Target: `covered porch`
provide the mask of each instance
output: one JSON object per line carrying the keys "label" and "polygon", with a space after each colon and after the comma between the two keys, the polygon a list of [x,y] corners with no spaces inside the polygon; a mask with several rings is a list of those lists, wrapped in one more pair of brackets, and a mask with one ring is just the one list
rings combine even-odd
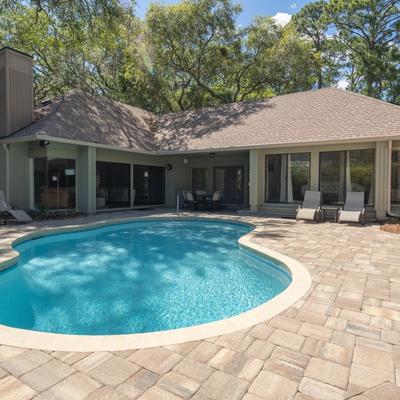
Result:
{"label": "covered porch", "polygon": [[[322,198],[322,205],[329,209],[343,206],[347,192],[364,192],[367,221],[372,221],[384,219],[388,213],[400,210],[400,199],[398,195],[400,186],[399,173],[400,143],[392,141],[381,141],[377,142],[350,143],[322,145],[281,147],[250,150],[250,210],[267,216],[295,218],[297,206],[303,201],[305,190],[317,190],[321,192]],[[328,217],[333,216],[333,211],[328,210]]]}

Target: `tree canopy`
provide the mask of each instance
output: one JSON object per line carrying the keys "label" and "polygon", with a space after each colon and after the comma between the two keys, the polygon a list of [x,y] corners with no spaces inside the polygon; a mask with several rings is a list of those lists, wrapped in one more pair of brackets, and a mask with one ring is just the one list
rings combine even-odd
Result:
{"label": "tree canopy", "polygon": [[334,85],[341,81],[349,82],[348,89],[395,103],[400,104],[400,22],[399,0],[320,0],[308,4],[294,16],[289,24],[282,26],[269,16],[257,16],[249,26],[241,27],[237,21],[242,8],[230,0],[184,0],[174,5],[151,4],[144,21],[136,16],[136,2],[124,0],[3,0],[0,4],[0,47],[7,45],[34,55],[35,101],[39,103],[46,99],[61,95],[76,87],[160,113],[247,100],[262,99],[270,96]]}

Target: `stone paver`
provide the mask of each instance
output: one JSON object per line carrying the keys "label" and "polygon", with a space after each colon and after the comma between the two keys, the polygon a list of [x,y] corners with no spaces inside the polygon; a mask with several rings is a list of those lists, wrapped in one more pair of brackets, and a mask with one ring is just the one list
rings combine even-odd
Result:
{"label": "stone paver", "polygon": [[57,360],[53,360],[27,373],[20,378],[22,382],[28,385],[36,391],[41,392],[49,388],[67,377],[75,372],[72,368],[65,364],[64,364]]}
{"label": "stone paver", "polygon": [[305,376],[309,377],[342,389],[346,389],[348,384],[349,376],[349,369],[341,365],[332,362],[317,358],[312,358],[305,372]]}
{"label": "stone paver", "polygon": [[[311,271],[313,286],[306,296],[281,314],[248,329],[199,341],[149,349],[88,353],[32,350],[0,345],[0,400],[168,400],[345,400],[400,400],[400,236],[382,232],[377,225],[363,227],[333,224],[298,223],[294,221],[253,217],[241,217],[262,227],[251,241],[301,261]],[[113,213],[72,220],[72,224],[153,213],[145,212]],[[0,251],[4,239],[19,232],[32,230],[31,225],[17,226],[0,227]],[[64,225],[69,221],[51,221],[36,225]]]}
{"label": "stone paver", "polygon": [[177,354],[172,352],[169,350],[163,348],[159,349],[143,349],[139,350],[131,355],[128,360],[141,366],[159,375],[162,375],[168,372],[180,361],[182,357]]}
{"label": "stone paver", "polygon": [[268,400],[289,400],[293,398],[297,391],[298,384],[280,375],[278,375],[269,371],[262,371],[256,379],[250,388],[249,392],[258,396],[263,399]]}
{"label": "stone paver", "polygon": [[114,356],[107,360],[94,369],[91,370],[89,374],[92,378],[105,385],[110,386],[116,386],[120,384],[126,380],[135,373],[139,371],[140,367],[133,364],[127,360],[116,356]]}
{"label": "stone paver", "polygon": [[24,384],[16,378],[12,376],[8,376],[0,380],[0,400],[28,400],[33,398],[36,393],[33,389],[28,386]]}
{"label": "stone paver", "polygon": [[89,377],[81,373],[77,373],[73,375],[60,382],[46,391],[42,393],[41,397],[44,399],[53,400],[83,400],[89,395],[97,389],[101,387],[101,384]]}

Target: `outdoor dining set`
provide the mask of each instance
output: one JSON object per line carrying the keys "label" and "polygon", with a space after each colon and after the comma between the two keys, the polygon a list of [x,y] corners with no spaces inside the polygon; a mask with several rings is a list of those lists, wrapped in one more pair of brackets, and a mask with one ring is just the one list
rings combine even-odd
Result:
{"label": "outdoor dining set", "polygon": [[188,210],[215,211],[220,209],[221,205],[222,191],[215,191],[211,194],[203,190],[198,190],[194,192],[186,190],[183,190],[181,194],[183,203],[182,204],[183,210]]}

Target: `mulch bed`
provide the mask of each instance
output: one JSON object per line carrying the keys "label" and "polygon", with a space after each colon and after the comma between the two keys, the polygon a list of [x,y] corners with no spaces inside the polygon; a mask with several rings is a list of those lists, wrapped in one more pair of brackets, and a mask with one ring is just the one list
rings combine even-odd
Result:
{"label": "mulch bed", "polygon": [[392,220],[388,222],[381,226],[381,230],[392,233],[400,234],[400,221],[398,220]]}

